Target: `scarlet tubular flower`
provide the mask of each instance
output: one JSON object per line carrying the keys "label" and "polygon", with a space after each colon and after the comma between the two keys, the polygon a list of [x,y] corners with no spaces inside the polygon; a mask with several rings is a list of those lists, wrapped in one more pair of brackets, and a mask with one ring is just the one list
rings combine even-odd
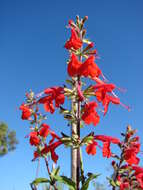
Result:
{"label": "scarlet tubular flower", "polygon": [[112,96],[107,93],[113,93],[111,92],[115,89],[115,85],[113,84],[107,84],[103,82],[99,82],[101,83],[98,83],[94,86],[93,87],[94,91],[95,89],[95,94],[98,101],[101,102],[102,102],[102,103],[104,107],[104,116],[107,113],[108,109],[109,103],[118,104],[120,104],[120,99],[117,97]]}
{"label": "scarlet tubular flower", "polygon": [[45,111],[50,112],[52,115],[54,113],[55,109],[53,103],[53,99],[49,96],[45,96],[47,97],[43,97],[39,99],[38,103],[43,104],[44,104],[44,107]]}
{"label": "scarlet tubular flower", "polygon": [[46,143],[45,146],[41,152],[42,156],[43,154],[47,154],[49,151],[51,153],[51,157],[54,162],[56,163],[58,159],[58,155],[56,154],[55,149],[63,143],[59,140],[59,141],[53,143],[48,145],[48,147]]}
{"label": "scarlet tubular flower", "polygon": [[22,104],[19,109],[22,110],[22,117],[21,115],[22,120],[28,120],[30,117],[32,113],[31,112],[30,108],[27,106],[23,104]]}
{"label": "scarlet tubular flower", "polygon": [[99,140],[103,142],[103,150],[102,148],[103,157],[107,157],[107,158],[111,157],[111,153],[112,154],[110,149],[110,145],[111,143],[115,144],[119,144],[120,142],[121,141],[117,138],[116,138],[109,136],[101,135],[98,135],[94,136],[95,141],[96,140]]}
{"label": "scarlet tubular flower", "polygon": [[99,123],[100,118],[95,109],[97,107],[97,103],[95,102],[90,102],[86,104],[85,103],[84,109],[84,113],[82,115],[82,117],[81,117],[84,122],[89,125],[89,124],[93,123],[94,127],[95,126]]}
{"label": "scarlet tubular flower", "polygon": [[87,154],[95,155],[96,153],[96,146],[99,144],[95,141],[93,141],[93,142],[87,145],[86,150]]}
{"label": "scarlet tubular flower", "polygon": [[138,136],[131,139],[133,140],[130,142],[129,143],[125,149],[124,152],[123,157],[124,155],[124,158],[128,164],[133,165],[133,164],[138,165],[140,160],[137,156],[137,155],[140,151],[140,147],[139,138]]}
{"label": "scarlet tubular flower", "polygon": [[94,139],[99,140],[103,142],[109,142],[115,144],[120,144],[120,140],[118,138],[110,137],[112,136],[100,135],[96,135],[95,134]]}
{"label": "scarlet tubular flower", "polygon": [[40,141],[39,136],[38,138],[38,133],[36,132],[32,132],[28,135],[30,136],[30,144],[35,146],[39,145]]}
{"label": "scarlet tubular flower", "polygon": [[91,55],[93,56],[88,57],[87,61],[86,59],[85,61],[82,65],[79,70],[80,76],[88,77],[95,78],[93,77],[98,77],[100,76],[102,72],[101,71],[97,65],[94,61],[95,61],[95,56]]}
{"label": "scarlet tubular flower", "polygon": [[79,73],[79,69],[81,66],[82,65],[80,61],[79,63],[77,56],[73,53],[72,53],[70,61],[67,68],[68,73],[70,77],[74,77],[78,75]]}
{"label": "scarlet tubular flower", "polygon": [[77,49],[81,48],[82,44],[82,42],[80,38],[78,36],[74,28],[72,28],[71,31],[71,35],[70,39],[66,42],[65,47],[67,49],[69,49],[74,48],[72,49],[79,50]]}
{"label": "scarlet tubular flower", "polygon": [[138,165],[140,160],[136,155],[138,152],[137,153],[136,148],[127,148],[124,153],[124,158],[128,164],[132,165],[133,164]]}
{"label": "scarlet tubular flower", "polygon": [[[102,104],[104,107],[104,116],[107,113],[108,109],[110,103],[118,105],[120,104],[121,105],[127,109],[130,110],[130,108],[122,103],[121,103],[119,98],[116,96],[115,95],[113,91],[116,87],[114,84],[107,84],[100,80],[97,79],[99,78],[94,78],[94,80],[98,83],[94,86],[93,87],[94,91],[95,89],[95,94],[98,101],[101,102],[102,102]],[[111,94],[113,95],[110,95]]]}
{"label": "scarlet tubular flower", "polygon": [[44,93],[48,96],[43,97],[39,99],[38,103],[43,104],[44,104],[45,111],[52,113],[54,113],[55,109],[53,103],[54,100],[55,102],[55,107],[59,107],[60,105],[64,103],[65,98],[64,93],[64,89],[61,87],[51,87],[53,88],[49,88],[45,89]]}
{"label": "scarlet tubular flower", "polygon": [[124,181],[126,182],[121,182],[120,186],[120,190],[124,190],[129,189],[130,185],[128,181]]}
{"label": "scarlet tubular flower", "polygon": [[136,178],[139,183],[140,186],[143,190],[143,168],[138,166],[132,166],[132,169],[135,171],[134,174]]}
{"label": "scarlet tubular flower", "polygon": [[46,137],[47,137],[50,132],[49,128],[50,130],[50,128],[47,124],[43,123],[42,126],[42,127],[39,132],[39,135],[45,138]]}
{"label": "scarlet tubular flower", "polygon": [[58,107],[62,104],[64,104],[65,97],[64,94],[64,89],[61,87],[51,87],[53,88],[48,89],[50,88],[46,89],[45,88],[45,92],[44,90],[45,94],[46,94],[50,96],[51,96],[52,100],[55,100],[55,106]]}

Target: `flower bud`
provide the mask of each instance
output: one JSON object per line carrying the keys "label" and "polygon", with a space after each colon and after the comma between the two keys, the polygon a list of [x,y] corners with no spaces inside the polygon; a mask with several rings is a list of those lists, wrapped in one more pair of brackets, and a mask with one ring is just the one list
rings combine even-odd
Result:
{"label": "flower bud", "polygon": [[85,16],[82,21],[84,23],[87,19],[88,21],[88,16]]}

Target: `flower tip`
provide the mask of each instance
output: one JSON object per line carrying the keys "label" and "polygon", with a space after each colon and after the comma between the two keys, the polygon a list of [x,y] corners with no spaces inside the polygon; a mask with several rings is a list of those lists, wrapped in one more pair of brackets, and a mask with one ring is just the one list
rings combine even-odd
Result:
{"label": "flower tip", "polygon": [[71,26],[73,24],[73,20],[69,20],[68,24]]}

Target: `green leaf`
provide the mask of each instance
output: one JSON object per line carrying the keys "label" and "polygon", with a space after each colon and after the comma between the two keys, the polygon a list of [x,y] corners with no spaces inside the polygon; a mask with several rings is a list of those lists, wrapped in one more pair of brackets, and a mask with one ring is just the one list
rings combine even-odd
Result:
{"label": "green leaf", "polygon": [[81,189],[82,190],[88,190],[89,184],[92,180],[97,178],[99,175],[100,174],[90,174],[89,176],[84,183]]}
{"label": "green leaf", "polygon": [[93,136],[87,136],[82,139],[82,144],[87,144],[92,143],[92,142],[94,138]]}
{"label": "green leaf", "polygon": [[62,114],[69,114],[72,113],[68,110],[62,107],[60,107],[60,111],[58,111]]}
{"label": "green leaf", "polygon": [[54,176],[54,179],[59,182],[62,183],[63,183],[68,186],[69,189],[72,190],[76,190],[76,185],[74,181],[71,181],[73,180],[65,176]]}
{"label": "green leaf", "polygon": [[72,80],[67,79],[66,82],[71,85],[73,86],[74,84]]}
{"label": "green leaf", "polygon": [[37,185],[41,183],[51,183],[51,181],[49,179],[45,178],[36,178],[32,183],[32,184]]}
{"label": "green leaf", "polygon": [[106,178],[109,180],[110,185],[114,187],[118,186],[115,181],[111,178],[107,178],[109,177]]}
{"label": "green leaf", "polygon": [[53,175],[54,176],[59,174],[60,167],[58,166],[57,168],[53,169],[51,175]]}

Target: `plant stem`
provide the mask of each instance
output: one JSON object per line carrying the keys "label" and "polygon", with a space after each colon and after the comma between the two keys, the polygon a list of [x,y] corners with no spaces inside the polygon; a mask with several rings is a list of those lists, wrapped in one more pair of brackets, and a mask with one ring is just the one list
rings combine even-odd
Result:
{"label": "plant stem", "polygon": [[[71,151],[71,176],[73,181],[76,182],[77,180],[77,168],[76,170],[77,166],[77,149],[74,149],[72,146]],[[74,134],[77,134],[77,125],[74,123],[72,123],[71,136],[74,136]],[[72,111],[73,115],[74,113],[74,107],[77,107],[77,103],[76,105],[75,100],[72,100],[72,109],[71,107]]]}
{"label": "plant stem", "polygon": [[[45,159],[46,166],[50,179],[51,180],[52,180],[51,176],[51,172],[50,171],[48,161],[46,157]],[[53,190],[52,189],[52,186],[55,188],[53,189],[58,190],[55,183],[54,184],[53,183],[51,187],[51,185],[50,184],[49,190]],[[35,190],[36,190],[36,189],[35,188]]]}
{"label": "plant stem", "polygon": [[83,185],[85,181],[84,174],[83,164],[82,155],[82,150],[80,148],[80,169],[82,180],[81,178],[82,185]]}
{"label": "plant stem", "polygon": [[[77,190],[79,190],[80,180],[80,147],[78,147],[77,152]],[[77,133],[79,140],[80,138],[80,108],[81,104],[80,106],[80,102],[81,101],[77,100]],[[80,82],[80,79],[78,76],[77,83],[77,87]]]}

